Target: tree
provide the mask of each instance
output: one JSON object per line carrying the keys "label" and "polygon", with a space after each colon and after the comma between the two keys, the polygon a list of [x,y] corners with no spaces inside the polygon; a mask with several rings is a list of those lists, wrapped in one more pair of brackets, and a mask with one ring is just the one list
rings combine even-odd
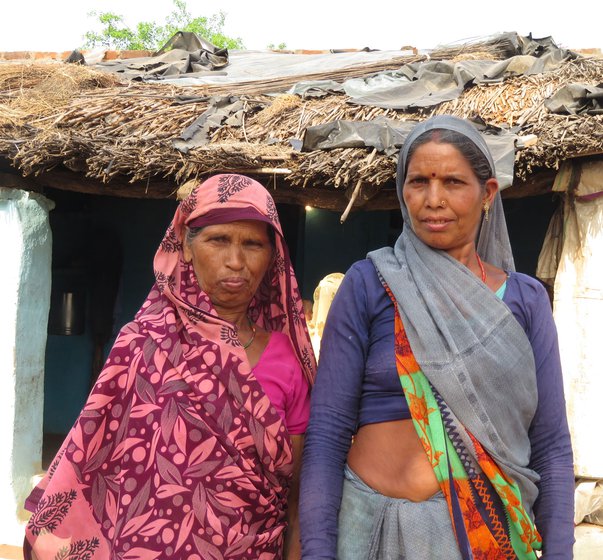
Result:
{"label": "tree", "polygon": [[134,31],[126,26],[121,15],[110,12],[91,12],[88,16],[97,17],[102,26],[101,32],[87,31],[84,36],[86,47],[104,46],[122,50],[157,50],[163,46],[169,38],[179,31],[187,31],[192,32],[219,48],[238,49],[244,49],[242,39],[228,37],[223,32],[226,15],[221,11],[209,17],[200,16],[193,18],[188,11],[185,0],[173,0],[174,8],[165,20],[165,24],[161,25],[155,22],[138,22]]}

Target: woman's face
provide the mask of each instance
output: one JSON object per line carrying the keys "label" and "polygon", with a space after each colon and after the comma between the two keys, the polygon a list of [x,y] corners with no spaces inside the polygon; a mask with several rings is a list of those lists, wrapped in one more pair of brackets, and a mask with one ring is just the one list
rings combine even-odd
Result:
{"label": "woman's face", "polygon": [[272,261],[273,248],[269,238],[266,223],[253,220],[242,220],[224,224],[206,226],[190,241],[185,241],[183,251],[185,261],[191,262],[200,287],[208,296],[219,315],[227,315],[232,312],[245,312]]}
{"label": "woman's face", "polygon": [[451,144],[431,141],[417,148],[408,163],[406,177],[403,188],[403,195],[411,220],[413,230],[422,241],[431,247],[443,250],[458,260],[473,250],[481,218],[482,210],[486,201],[490,204],[498,188],[497,179],[489,179],[483,188],[469,163],[457,148]]}

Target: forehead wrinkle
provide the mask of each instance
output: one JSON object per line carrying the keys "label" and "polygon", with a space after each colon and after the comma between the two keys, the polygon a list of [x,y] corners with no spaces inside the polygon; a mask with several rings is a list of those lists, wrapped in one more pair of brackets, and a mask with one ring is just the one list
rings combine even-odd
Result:
{"label": "forehead wrinkle", "polygon": [[466,159],[456,147],[447,143],[438,143],[430,142],[419,147],[414,153],[408,165],[407,172],[407,179],[410,175],[417,176],[424,176],[431,175],[435,172],[444,176],[473,176],[474,173]]}

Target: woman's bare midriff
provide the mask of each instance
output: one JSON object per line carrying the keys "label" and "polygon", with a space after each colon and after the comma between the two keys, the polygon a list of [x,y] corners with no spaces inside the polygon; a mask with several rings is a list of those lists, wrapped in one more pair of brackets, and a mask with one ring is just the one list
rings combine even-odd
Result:
{"label": "woman's bare midriff", "polygon": [[411,420],[399,420],[365,425],[360,428],[349,451],[347,460],[350,467],[367,485],[383,495],[394,498],[403,498],[417,502],[427,500],[441,489]]}

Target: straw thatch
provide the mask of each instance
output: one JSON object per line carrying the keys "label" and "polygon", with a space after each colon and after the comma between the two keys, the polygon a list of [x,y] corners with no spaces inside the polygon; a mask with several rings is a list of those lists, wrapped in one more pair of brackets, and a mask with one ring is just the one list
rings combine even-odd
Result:
{"label": "straw thatch", "polygon": [[[390,205],[396,158],[368,149],[334,149],[302,153],[291,147],[291,138],[302,138],[305,128],[339,119],[362,121],[383,117],[396,121],[424,119],[432,114],[451,113],[462,117],[481,118],[485,123],[514,128],[524,135],[535,135],[538,142],[516,154],[516,180],[526,182],[543,170],[556,170],[565,159],[603,153],[603,115],[553,115],[544,107],[544,100],[561,87],[573,82],[597,86],[603,78],[603,59],[578,57],[547,73],[512,78],[492,85],[470,87],[456,100],[441,104],[434,109],[408,113],[350,104],[344,95],[333,94],[320,98],[303,99],[289,94],[274,95],[275,90],[283,92],[295,82],[320,75],[219,86],[180,87],[158,83],[122,83],[113,75],[74,65],[54,64],[0,64],[0,156],[25,176],[33,177],[43,184],[68,183],[66,169],[82,184],[95,184],[98,191],[128,196],[147,195],[151,184],[154,196],[173,196],[179,184],[217,172],[237,171],[269,178],[277,190],[277,198],[312,202],[326,206],[345,206],[351,197],[360,205],[371,200],[376,208]],[[237,96],[243,103],[242,122],[213,130],[209,143],[182,154],[171,143],[209,107],[211,95]],[[501,58],[506,54],[501,46],[475,44],[438,51],[441,58]],[[329,73],[329,79],[368,75],[384,69],[400,67],[403,56],[387,63],[372,64]],[[62,172],[60,181],[51,182],[51,173]],[[404,61],[422,60],[415,54]]]}

